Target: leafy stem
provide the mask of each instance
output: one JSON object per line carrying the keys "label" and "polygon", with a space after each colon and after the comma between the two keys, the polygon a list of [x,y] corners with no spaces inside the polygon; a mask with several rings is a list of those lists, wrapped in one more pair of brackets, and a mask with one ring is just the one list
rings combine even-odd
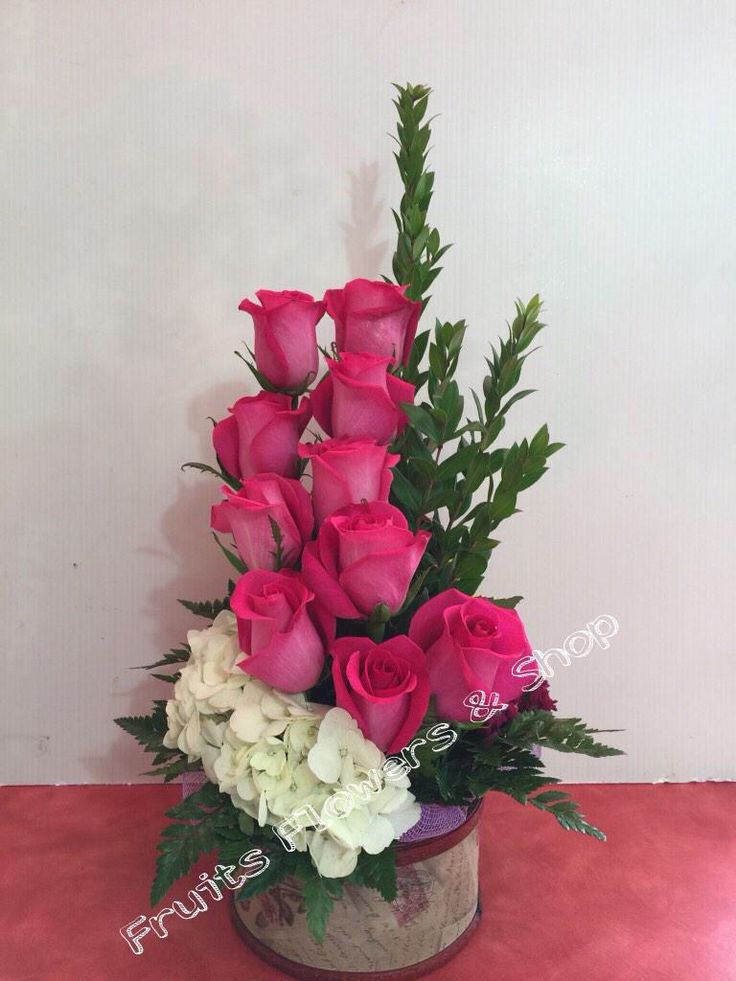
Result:
{"label": "leafy stem", "polygon": [[[433,192],[434,174],[427,166],[428,147],[431,134],[430,120],[424,121],[431,89],[424,85],[395,85],[398,95],[394,102],[398,116],[395,158],[403,186],[403,192],[399,209],[392,212],[397,228],[397,242],[392,264],[393,277],[396,283],[407,287],[407,297],[421,301],[424,310],[430,298],[427,292],[441,270],[439,261],[450,246],[441,244],[439,232],[428,224],[427,218]],[[403,377],[415,384],[424,383],[418,372],[418,363],[423,353],[422,349],[416,362],[413,358],[403,369]]]}

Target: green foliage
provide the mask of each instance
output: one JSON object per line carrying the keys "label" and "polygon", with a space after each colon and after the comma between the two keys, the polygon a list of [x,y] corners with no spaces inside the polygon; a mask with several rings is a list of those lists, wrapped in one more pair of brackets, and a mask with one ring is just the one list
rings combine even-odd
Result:
{"label": "green foliage", "polygon": [[531,805],[552,815],[564,829],[577,831],[605,841],[603,832],[587,822],[579,812],[578,805],[563,791],[541,790],[547,786],[557,784],[559,780],[544,774],[544,764],[530,750],[509,744],[502,738],[498,738],[488,749],[476,753],[468,788],[474,796],[480,796],[489,791],[497,791],[510,796],[519,803]]}
{"label": "green foliage", "polygon": [[518,596],[511,597],[503,598],[493,597],[489,599],[497,606],[511,609],[515,609],[524,597]]}
{"label": "green foliage", "polygon": [[156,872],[152,886],[150,899],[153,906],[165,895],[176,880],[187,874],[199,857],[217,847],[221,834],[230,831],[236,826],[237,816],[229,798],[221,794],[214,785],[209,783],[166,812],[166,816],[172,819],[172,823],[164,827],[157,849]]}
{"label": "green foliage", "polygon": [[275,519],[271,516],[269,516],[271,531],[275,547],[273,553],[275,563],[274,567],[276,571],[281,570],[285,558],[283,548],[283,535],[280,527]]}
{"label": "green foliage", "polygon": [[165,816],[177,821],[193,821],[200,820],[213,809],[222,807],[228,801],[217,789],[214,784],[208,783],[201,788],[183,799],[165,812]]}
{"label": "green foliage", "polygon": [[577,753],[593,757],[603,757],[623,755],[623,751],[595,741],[593,735],[603,731],[616,731],[591,729],[579,718],[559,718],[549,711],[538,710],[519,713],[504,730],[504,740],[518,746],[527,746],[538,745],[543,748],[548,748],[567,753]]}
{"label": "green foliage", "polygon": [[235,477],[229,474],[220,463],[218,458],[219,469],[215,468],[208,464],[197,462],[187,462],[181,466],[181,470],[194,469],[200,472],[214,475],[226,483],[232,488],[236,490],[240,489],[240,481]]}
{"label": "green foliage", "polygon": [[[539,318],[542,303],[536,295],[526,305],[517,300],[515,318],[486,361],[487,373],[482,382],[482,397],[472,392],[477,417],[463,420],[465,406],[455,376],[467,325],[463,320],[454,323],[437,321],[433,332],[427,330],[417,333],[408,364],[399,370],[415,386],[417,394],[427,384],[427,397],[404,407],[410,422],[393,449],[403,457],[395,468],[390,500],[405,511],[412,527],[430,530],[432,537],[417,576],[422,588],[414,587],[413,601],[388,628],[390,634],[404,625],[420,601],[452,586],[471,594],[480,587],[497,540],[491,535],[503,520],[517,512],[518,494],[530,487],[547,471],[547,459],[564,444],[550,442],[546,425],[532,437],[506,447],[495,447],[510,408],[533,391],[529,389],[515,391],[533,340],[544,327]],[[421,85],[397,86],[397,163],[404,190],[399,210],[394,212],[398,235],[392,266],[395,282],[408,285],[408,295],[427,304],[427,291],[440,271],[439,261],[449,246],[441,246],[438,231],[426,222],[434,185],[434,173],[426,167],[431,130],[430,121],[425,121],[430,89]]]}
{"label": "green foliage", "polygon": [[590,735],[599,731],[588,728],[578,719],[558,719],[548,711],[530,711],[519,713],[490,737],[481,723],[452,723],[451,727],[457,736],[455,743],[442,753],[434,753],[424,746],[416,753],[420,766],[411,775],[412,790],[418,800],[430,802],[440,799],[446,803],[460,805],[491,791],[504,793],[520,803],[533,806],[552,815],[564,827],[605,841],[603,833],[584,819],[574,801],[564,791],[543,789],[560,782],[544,773],[544,763],[532,751],[533,746],[540,745],[566,752],[577,752],[595,757],[619,755],[621,751],[595,742]]}
{"label": "green foliage", "polygon": [[528,799],[527,803],[552,815],[556,819],[563,829],[576,831],[602,841],[606,840],[605,833],[598,828],[588,822],[580,812],[578,804],[563,792],[550,791],[542,793]]}
{"label": "green foliage", "polygon": [[417,404],[404,406],[410,422],[393,448],[402,456],[394,471],[391,500],[405,512],[412,527],[430,530],[432,537],[418,574],[429,596],[452,586],[473,595],[482,583],[492,551],[499,544],[492,534],[502,521],[517,511],[518,494],[530,487],[547,471],[546,460],[563,445],[550,442],[546,424],[532,437],[502,448],[494,446],[511,405],[529,393],[528,389],[506,398],[518,382],[528,345],[542,327],[537,318],[540,306],[536,297],[526,306],[517,302],[517,318],[509,328],[509,336],[487,360],[488,372],[483,384],[485,402],[473,393],[477,420],[463,420],[465,405],[454,377],[467,327],[464,321],[435,324],[429,355],[427,397]]}
{"label": "green foliage", "polygon": [[291,853],[287,853],[284,849],[279,847],[268,851],[267,856],[269,860],[269,866],[257,876],[249,879],[238,893],[237,901],[251,899],[275,887],[286,877],[293,874],[294,869],[291,860]]}
{"label": "green foliage", "polygon": [[[143,771],[142,775],[160,777],[162,778],[164,783],[170,783],[184,774],[184,773],[201,771],[201,765],[194,763],[189,763],[185,758],[177,758],[174,761],[162,766],[147,771]],[[172,751],[172,754],[177,754],[177,751]]]}
{"label": "green foliage", "polygon": [[357,866],[349,878],[350,882],[377,890],[385,901],[392,902],[397,896],[397,877],[395,855],[393,848],[389,848],[373,856],[364,851],[359,854]]}
{"label": "green foliage", "polygon": [[181,648],[173,648],[163,656],[160,660],[148,665],[137,666],[137,670],[149,670],[164,666],[168,667],[188,661],[191,651],[187,644],[183,644]]}
{"label": "green foliage", "polygon": [[174,685],[180,676],[180,672],[176,672],[175,674],[171,675],[160,673],[151,672],[151,675],[154,679],[166,682]]}
{"label": "green foliage", "polygon": [[297,397],[307,391],[314,381],[314,375],[310,373],[305,379],[303,383],[298,387],[287,389],[274,386],[258,369],[255,362],[255,356],[252,350],[246,346],[250,358],[247,358],[240,352],[236,350],[234,353],[238,358],[244,362],[262,390],[274,393],[285,393]]}
{"label": "green foliage", "polygon": [[[122,717],[114,720],[121,728],[136,739],[146,752],[153,754],[154,769],[147,771],[142,775],[162,776],[165,782],[169,782],[185,772],[201,769],[198,764],[190,764],[185,755],[178,750],[164,746],[163,738],[167,730],[167,722],[165,708],[166,700],[156,700],[151,714],[147,716]],[[169,680],[167,676],[154,676]]]}
{"label": "green foliage", "polygon": [[230,610],[229,596],[221,600],[207,601],[192,601],[180,599],[177,601],[195,615],[213,621],[218,614],[224,610]]}
{"label": "green foliage", "polygon": [[157,700],[154,704],[153,712],[148,716],[141,716],[121,717],[114,720],[116,724],[129,734],[133,736],[140,745],[148,752],[157,753],[163,748],[162,740],[167,730],[167,723],[165,709],[165,701]]}
{"label": "green foliage", "polygon": [[[399,284],[408,286],[407,295],[426,305],[429,299],[427,291],[442,269],[437,265],[450,245],[441,245],[439,232],[427,224],[427,215],[433,193],[434,173],[426,168],[426,164],[431,133],[429,121],[424,122],[430,91],[426,85],[394,85],[399,95],[394,101],[398,116],[397,131],[398,148],[395,157],[404,189],[399,209],[393,213],[397,229],[397,244],[392,266],[394,279]],[[404,376],[411,381],[417,383],[416,365],[410,365]]]}
{"label": "green foliage", "polygon": [[247,571],[247,567],[240,557],[235,553],[222,544],[217,535],[213,531],[212,535],[223,554],[228,560],[233,567],[240,575]]}
{"label": "green foliage", "polygon": [[342,879],[331,879],[320,876],[308,858],[297,865],[296,873],[302,884],[302,890],[306,911],[308,928],[316,941],[321,944],[324,940],[326,926],[335,901],[341,898],[344,883]]}

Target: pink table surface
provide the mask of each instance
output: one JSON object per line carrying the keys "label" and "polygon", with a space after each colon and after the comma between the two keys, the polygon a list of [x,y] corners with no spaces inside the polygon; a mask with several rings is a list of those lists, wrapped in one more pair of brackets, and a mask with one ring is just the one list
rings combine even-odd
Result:
{"label": "pink table surface", "polygon": [[[736,981],[736,784],[705,783],[670,785],[589,785],[570,788],[589,819],[608,831],[606,845],[560,829],[550,817],[495,794],[488,798],[482,822],[481,841],[483,920],[466,949],[449,965],[427,976],[437,981],[464,978],[518,981]],[[171,920],[169,938],[144,937],[144,954],[134,957],[118,930],[141,914],[152,915],[148,894],[162,812],[181,796],[179,786],[6,787],[1,790],[0,837],[2,844],[0,977],[5,981],[146,981],[201,981],[272,981],[285,975],[261,963],[244,947],[232,928],[225,902],[213,904],[193,921]],[[211,871],[215,860],[209,855],[170,894],[184,900],[200,871]]]}

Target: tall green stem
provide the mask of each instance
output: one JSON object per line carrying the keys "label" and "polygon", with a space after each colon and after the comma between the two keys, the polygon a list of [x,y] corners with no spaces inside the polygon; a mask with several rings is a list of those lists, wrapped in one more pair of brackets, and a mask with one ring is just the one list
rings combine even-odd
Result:
{"label": "tall green stem", "polygon": [[399,211],[393,211],[398,233],[396,249],[391,266],[396,283],[408,286],[407,295],[413,299],[421,300],[425,307],[429,299],[427,291],[441,270],[437,264],[450,245],[441,246],[439,232],[427,224],[427,215],[433,192],[434,173],[427,169],[428,144],[431,134],[430,121],[423,122],[431,90],[428,86],[407,84],[406,86],[395,85],[399,96],[393,101],[398,113],[397,134],[398,150],[395,157],[404,188]]}

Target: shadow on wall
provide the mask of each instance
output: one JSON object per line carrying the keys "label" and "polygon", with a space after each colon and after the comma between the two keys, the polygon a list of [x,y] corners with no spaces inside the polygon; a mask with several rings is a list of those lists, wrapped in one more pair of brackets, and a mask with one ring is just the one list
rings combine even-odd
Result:
{"label": "shadow on wall", "polygon": [[375,201],[379,171],[378,162],[361,165],[357,173],[349,172],[351,206],[350,211],[350,222],[340,222],[351,278],[361,277],[371,279],[379,278],[382,271],[389,272],[384,267],[389,245],[388,239],[371,245],[380,228],[386,228],[386,218],[387,208],[384,201]]}
{"label": "shadow on wall", "polygon": [[[169,547],[165,557],[175,560],[176,570],[174,577],[151,592],[145,611],[152,621],[151,632],[152,643],[163,651],[184,639],[187,629],[205,627],[206,620],[195,617],[178,603],[178,599],[205,600],[221,598],[226,594],[228,578],[235,572],[220,551],[212,537],[209,526],[211,506],[219,501],[221,481],[215,476],[188,469],[178,476],[176,497],[162,515],[161,524],[162,536]],[[243,370],[241,382],[215,386],[193,400],[188,407],[187,419],[190,428],[198,438],[189,460],[217,465],[211,439],[212,424],[209,416],[219,420],[226,415],[228,408],[241,396],[257,394],[257,384],[241,363]]]}
{"label": "shadow on wall", "polygon": [[[228,580],[235,572],[217,547],[209,531],[210,507],[220,499],[218,478],[191,470],[176,475],[176,496],[163,513],[161,520],[162,537],[167,547],[165,552],[143,544],[137,552],[168,560],[175,568],[174,576],[150,591],[144,610],[150,624],[146,634],[147,642],[134,662],[151,663],[185,639],[188,630],[206,627],[206,621],[194,616],[178,603],[178,599],[211,600],[225,596]],[[385,228],[386,208],[384,202],[375,200],[379,172],[377,163],[361,165],[357,173],[350,173],[350,220],[340,223],[351,277],[379,278],[386,263],[389,244],[388,239],[372,244],[380,228]],[[215,465],[209,415],[219,420],[238,397],[257,393],[255,382],[243,365],[242,383],[228,383],[211,388],[190,402],[187,414],[188,427],[195,435],[189,460]],[[84,760],[92,778],[106,780],[111,772],[139,773],[151,767],[150,760],[128,736],[120,730],[107,755]],[[121,715],[149,714],[152,700],[169,697],[170,686],[151,678],[146,671],[136,672],[136,686],[130,693],[129,703]]]}
{"label": "shadow on wall", "polygon": [[[179,603],[179,599],[212,600],[226,595],[228,578],[235,573],[212,539],[209,527],[210,507],[220,499],[220,483],[216,477],[189,470],[175,477],[176,495],[161,516],[161,533],[167,547],[165,551],[142,545],[137,552],[164,558],[175,568],[172,577],[149,592],[143,612],[149,623],[145,632],[146,644],[131,659],[131,666],[156,662],[167,650],[184,642],[188,630],[205,628],[207,621],[194,616]],[[188,427],[197,435],[189,460],[215,465],[215,459],[211,441],[212,422],[206,417],[222,418],[238,396],[255,394],[256,384],[243,367],[242,384],[221,385],[210,389],[190,402],[187,414]],[[90,758],[84,760],[92,779],[107,781],[111,772],[137,774],[151,768],[151,758],[143,753],[130,737],[118,729],[118,735],[106,756]],[[146,671],[135,671],[135,684],[122,715],[149,714],[153,699],[169,698],[171,686],[152,678]]]}

